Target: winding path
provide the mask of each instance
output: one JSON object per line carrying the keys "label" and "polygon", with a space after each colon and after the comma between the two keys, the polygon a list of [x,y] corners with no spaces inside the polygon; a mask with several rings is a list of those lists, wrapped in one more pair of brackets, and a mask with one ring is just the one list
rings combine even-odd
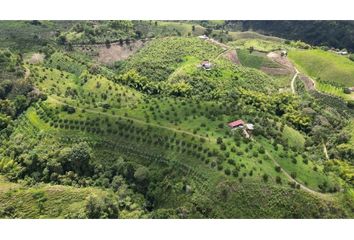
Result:
{"label": "winding path", "polygon": [[25,70],[24,80],[25,79],[26,81],[29,77],[31,73],[29,68],[26,66],[24,66]]}
{"label": "winding path", "polygon": [[[281,167],[281,172],[291,181],[296,183],[297,185],[298,183],[301,187],[301,189],[305,190],[305,191],[320,197],[323,198],[330,199],[330,195],[328,194],[321,193],[311,189],[303,184],[299,182],[295,179],[291,177],[291,175],[282,168]],[[276,166],[280,166],[280,164],[271,156],[273,155],[269,154],[270,153],[266,151],[266,155],[271,159]]]}
{"label": "winding path", "polygon": [[168,130],[179,133],[187,134],[187,135],[205,139],[205,140],[210,141],[210,138],[209,138],[183,130],[179,130],[174,128],[161,125],[153,123],[148,123],[142,120],[141,120],[134,118],[118,115],[116,115],[92,109],[82,108],[66,103],[63,102],[51,96],[48,96],[48,100],[49,99],[56,103],[60,105],[67,105],[72,107],[76,109],[85,110],[86,112],[107,116],[115,118],[120,118],[133,121],[144,125],[155,127]]}
{"label": "winding path", "polygon": [[299,70],[298,72],[297,68],[294,67],[295,73],[291,81],[291,87],[292,93],[296,94],[294,93],[296,93],[295,88],[294,84],[295,86],[295,81],[299,73]]}

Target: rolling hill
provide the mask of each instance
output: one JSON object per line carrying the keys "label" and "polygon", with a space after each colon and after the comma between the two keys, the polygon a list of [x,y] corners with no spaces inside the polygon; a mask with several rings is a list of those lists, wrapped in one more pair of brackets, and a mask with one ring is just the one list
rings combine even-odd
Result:
{"label": "rolling hill", "polygon": [[[17,86],[7,90],[0,100],[0,174],[0,217],[15,218],[247,218],[349,218],[353,216],[352,183],[348,176],[338,173],[350,167],[351,152],[339,146],[347,143],[347,108],[322,96],[314,96],[309,90],[298,94],[280,90],[289,83],[288,77],[281,80],[263,69],[282,67],[263,53],[256,51],[251,53],[236,42],[228,45],[212,39],[172,35],[153,38],[127,58],[109,66],[104,65],[79,48],[69,49],[69,43],[60,43],[61,36],[67,37],[80,28],[76,25],[52,40],[59,43],[46,50],[44,60],[33,63],[19,58],[18,63],[26,73],[13,80]],[[110,40],[122,33],[136,34],[133,29],[144,24],[154,27],[163,26],[189,28],[190,23],[156,22],[126,22],[98,22],[97,29],[113,29],[108,37],[98,33],[94,41]],[[299,54],[316,54],[317,50],[302,51],[297,49],[290,52],[290,56],[303,72],[311,76],[312,61],[297,60]],[[273,41],[258,39],[263,48],[272,51]],[[333,57],[320,52],[321,60],[325,66]],[[339,67],[335,70],[344,77],[349,75],[346,67]],[[328,166],[336,161],[343,162],[341,170]],[[80,38],[71,38],[72,42],[84,42],[91,33]],[[228,124],[237,120],[243,124],[232,128]],[[17,54],[10,52],[6,59],[14,60]],[[26,82],[26,91],[17,91],[24,85],[17,82]],[[30,59],[32,54],[38,54],[35,50],[26,53]],[[87,22],[80,25],[91,27],[94,22]],[[328,159],[324,151],[324,146],[328,148]],[[132,32],[123,32],[127,26]]]}

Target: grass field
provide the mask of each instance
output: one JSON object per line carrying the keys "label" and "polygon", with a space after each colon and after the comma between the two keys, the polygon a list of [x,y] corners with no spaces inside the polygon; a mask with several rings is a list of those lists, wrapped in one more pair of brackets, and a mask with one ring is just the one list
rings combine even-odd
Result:
{"label": "grass field", "polygon": [[350,87],[354,86],[354,62],[349,60],[348,58],[337,55],[335,53],[327,52],[317,49],[312,50],[294,50],[289,52],[289,57],[298,67],[300,71],[302,71],[317,81],[318,81],[340,87]]}
{"label": "grass field", "polygon": [[305,139],[303,135],[299,132],[291,127],[285,126],[283,132],[283,138],[287,141],[288,141],[289,146],[296,148],[294,149],[302,150],[304,149]]}
{"label": "grass field", "polygon": [[260,52],[254,51],[251,53],[246,49],[238,49],[237,52],[240,61],[243,66],[250,67],[258,69],[261,69],[261,67],[265,67],[272,68],[280,67],[280,65],[270,60],[264,53]]}
{"label": "grass field", "polygon": [[283,39],[277,37],[269,36],[264,35],[256,32],[250,31],[246,31],[244,32],[229,32],[229,33],[232,37],[234,40],[243,39],[258,39],[262,40],[278,42],[280,43],[284,41]]}
{"label": "grass field", "polygon": [[[204,34],[205,28],[197,24],[186,23],[182,22],[177,22],[167,21],[169,22],[164,21],[160,21],[159,20],[158,25],[168,29],[174,29],[180,33],[182,37],[183,36],[188,36],[188,34],[195,35],[195,36],[202,35]],[[192,32],[192,27],[195,26],[195,30],[193,31]]]}
{"label": "grass field", "polygon": [[265,40],[257,38],[249,39],[241,39],[234,41],[228,43],[228,45],[236,47],[240,47],[248,49],[251,47],[258,51],[265,52],[269,52],[279,50],[289,49],[290,47],[282,42],[270,40]]}

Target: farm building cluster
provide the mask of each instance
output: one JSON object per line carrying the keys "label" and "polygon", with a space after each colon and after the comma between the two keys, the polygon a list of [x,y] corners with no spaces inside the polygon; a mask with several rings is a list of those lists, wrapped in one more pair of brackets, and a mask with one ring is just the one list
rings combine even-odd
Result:
{"label": "farm building cluster", "polygon": [[349,54],[347,50],[345,49],[340,50],[338,49],[332,48],[328,50],[331,52],[333,52],[339,55],[348,55]]}
{"label": "farm building cluster", "polygon": [[344,93],[345,93],[349,94],[354,92],[354,87],[346,87],[348,88],[344,88]]}
{"label": "farm building cluster", "polygon": [[210,61],[206,60],[205,60],[201,62],[200,67],[201,67],[206,70],[211,70],[212,66],[212,63]]}
{"label": "farm building cluster", "polygon": [[238,130],[236,129],[241,129],[243,132],[246,138],[250,138],[253,130],[254,130],[254,125],[251,123],[247,123],[244,121],[240,119],[229,123],[228,124],[229,128],[230,126],[231,131]]}

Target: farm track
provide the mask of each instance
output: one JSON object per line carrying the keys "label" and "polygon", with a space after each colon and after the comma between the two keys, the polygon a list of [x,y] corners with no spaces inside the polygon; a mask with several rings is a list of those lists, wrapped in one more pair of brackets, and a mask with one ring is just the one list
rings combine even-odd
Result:
{"label": "farm track", "polygon": [[[282,168],[281,167],[281,171],[290,181],[295,182],[295,183],[300,185],[303,190],[309,193],[319,197],[326,200],[332,200],[331,195],[333,194],[328,194],[321,193],[311,189],[303,184],[299,182],[295,179],[291,177],[291,175]],[[271,159],[276,166],[280,166],[280,165],[272,156],[268,151],[265,151],[266,155]]]}
{"label": "farm track", "polygon": [[328,161],[329,159],[329,157],[326,145],[323,141],[323,151],[325,156]]}
{"label": "farm track", "polygon": [[[274,60],[283,66],[293,71],[295,71],[295,73],[291,81],[291,90],[293,94],[296,94],[295,87],[295,81],[297,77],[301,74],[303,76],[299,78],[305,85],[306,89],[309,91],[314,91],[320,94],[326,95],[327,96],[332,97],[334,96],[327,93],[322,92],[316,89],[316,82],[311,77],[307,76],[299,71],[288,59],[282,59],[282,61],[280,61]],[[323,152],[327,160],[329,159],[328,153],[327,150],[325,143],[323,143]],[[273,52],[272,51],[273,55],[278,54]],[[273,58],[276,59],[278,58]],[[283,65],[282,63],[283,61]]]}
{"label": "farm track", "polygon": [[61,142],[66,143],[78,143],[84,141],[90,144],[92,147],[97,148],[109,149],[109,152],[118,152],[126,156],[126,157],[130,157],[142,159],[148,162],[154,162],[158,164],[172,165],[176,167],[186,176],[188,176],[195,181],[196,185],[196,190],[205,196],[210,190],[211,184],[207,176],[203,173],[185,163],[182,162],[177,159],[171,159],[167,158],[162,155],[158,154],[154,154],[149,151],[142,150],[138,148],[126,141],[120,139],[112,140],[111,138],[104,135],[98,139],[94,137],[90,136],[79,136],[76,134],[66,134],[65,136],[57,135],[57,132],[51,131],[42,132],[27,119],[27,117],[23,116],[18,121],[18,129],[21,129],[21,131],[41,139],[48,137],[49,138],[59,138]]}
{"label": "farm track", "polygon": [[186,134],[190,136],[196,137],[204,139],[208,141],[211,139],[200,135],[194,134],[190,132],[183,130],[179,130],[174,128],[161,125],[152,123],[148,123],[146,122],[135,118],[118,115],[114,115],[109,113],[91,109],[82,108],[72,105],[65,103],[51,96],[48,96],[48,99],[50,99],[60,105],[67,105],[77,109],[84,110],[87,112],[91,113],[96,114],[107,116],[115,118],[120,118],[133,121],[134,122],[139,123],[143,125],[150,126],[162,129],[164,129],[179,133]]}
{"label": "farm track", "polygon": [[24,66],[25,70],[24,80],[25,79],[26,81],[29,77],[31,73],[29,68],[26,66]]}
{"label": "farm track", "polygon": [[296,69],[298,68],[293,68],[295,69],[295,73],[291,81],[291,87],[292,93],[296,94],[295,88],[294,84],[295,86],[295,81],[299,73],[300,72]]}
{"label": "farm track", "polygon": [[217,55],[214,59],[214,60],[218,60],[221,56],[227,55],[225,54],[230,53],[233,51],[235,51],[235,55],[234,58],[236,59],[229,59],[236,64],[240,64],[237,54],[237,51],[231,47],[225,44],[219,42],[213,39],[209,39],[208,41],[213,44],[217,45],[223,48],[223,51]]}
{"label": "farm track", "polygon": [[[205,139],[209,141],[211,140],[209,138],[183,130],[179,130],[174,128],[152,123],[148,123],[144,121],[135,118],[115,115],[97,110],[91,109],[86,109],[65,103],[49,95],[48,98],[60,105],[67,105],[94,114],[103,115],[115,118],[119,118],[133,121],[140,124],[168,130],[196,137]],[[311,189],[299,182],[293,178],[281,167],[281,172],[291,181],[296,183],[300,185],[303,190],[307,192],[327,200],[330,200],[330,194],[324,194]],[[211,42],[222,47],[223,47],[223,51],[217,55],[214,59],[215,60],[219,59],[220,57],[233,50],[232,48],[226,45],[213,40]],[[130,151],[132,151],[131,154],[144,158],[151,158],[156,156],[151,156],[144,152],[137,151],[137,149],[131,148]],[[300,73],[292,64],[293,69],[292,69],[295,73],[291,81],[291,87],[292,93],[296,93],[294,85],[296,79]],[[207,184],[202,183],[207,180],[202,177],[201,181],[196,181],[200,184],[202,184],[202,192],[207,191]],[[193,170],[189,169],[185,174],[191,174],[197,178],[199,174]],[[266,153],[272,160],[274,164],[280,166],[276,160],[266,150]],[[24,68],[26,69],[24,78],[27,79],[30,75],[30,69],[27,67]],[[327,159],[328,159],[327,149],[324,143],[323,144],[324,152]],[[315,91],[319,92],[315,87],[315,82],[313,79],[309,78],[312,82],[312,84],[315,89]],[[89,44],[87,45],[78,45],[74,47],[81,47],[90,46]],[[165,162],[166,164],[167,159],[160,158],[163,159],[159,162]],[[115,144],[114,145],[115,148],[119,147],[119,145]],[[289,68],[289,65],[283,65],[284,67]],[[98,46],[102,46],[105,44],[99,44]],[[110,43],[113,44],[119,44],[117,43]]]}
{"label": "farm track", "polygon": [[[300,78],[304,83],[305,84],[307,89],[312,89],[317,92],[321,94],[329,95],[330,94],[323,93],[317,90],[315,86],[315,81],[311,78],[299,72],[297,68],[287,59],[283,60],[284,61],[280,61],[274,60],[277,62],[295,73],[291,81],[291,89],[293,94],[296,94],[295,87],[295,81],[297,77],[301,74],[309,80],[311,81],[309,82],[304,80]],[[315,191],[300,183],[289,175],[282,167],[281,171],[285,174],[288,179],[295,182],[301,186],[301,188],[310,193],[320,197],[323,198],[329,199],[330,194],[326,194]],[[323,152],[327,160],[329,158],[327,150],[327,149],[324,143],[323,144]],[[276,160],[267,152],[266,153],[272,160],[275,164],[280,166]],[[272,54],[278,54],[273,52],[272,52]],[[278,58],[273,58],[276,59]]]}

